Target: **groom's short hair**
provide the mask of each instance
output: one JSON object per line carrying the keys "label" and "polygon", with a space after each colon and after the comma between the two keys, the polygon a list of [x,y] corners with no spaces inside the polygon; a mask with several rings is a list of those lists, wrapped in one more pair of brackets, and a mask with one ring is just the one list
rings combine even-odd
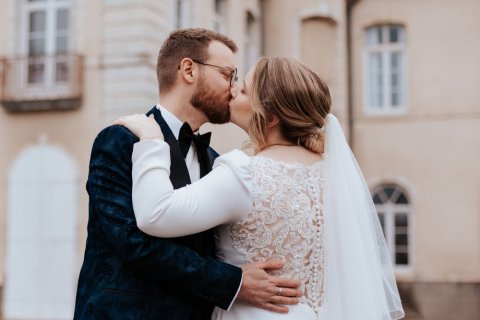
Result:
{"label": "groom's short hair", "polygon": [[181,60],[185,58],[191,58],[192,60],[203,61],[208,60],[208,47],[211,41],[215,40],[223,43],[235,53],[237,49],[235,42],[228,37],[217,32],[206,29],[198,28],[190,28],[186,29],[179,29],[172,32],[164,42],[159,52],[157,63],[157,75],[160,92],[168,92],[175,84],[177,71],[180,65]]}

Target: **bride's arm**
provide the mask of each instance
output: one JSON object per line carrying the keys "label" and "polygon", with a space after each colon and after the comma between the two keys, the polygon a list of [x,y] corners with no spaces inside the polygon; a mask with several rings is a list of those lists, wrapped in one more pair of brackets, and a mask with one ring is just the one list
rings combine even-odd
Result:
{"label": "bride's arm", "polygon": [[169,178],[170,170],[170,159],[169,144],[159,140],[146,140],[135,144],[132,157],[133,167],[132,173],[133,181],[132,197],[134,210],[138,227],[144,232],[153,236],[166,237],[174,237],[197,233],[234,220],[242,214],[247,212],[252,204],[250,189],[250,174],[248,168],[248,156],[238,150],[218,158],[212,171],[200,180],[188,186],[175,190],[174,189]]}

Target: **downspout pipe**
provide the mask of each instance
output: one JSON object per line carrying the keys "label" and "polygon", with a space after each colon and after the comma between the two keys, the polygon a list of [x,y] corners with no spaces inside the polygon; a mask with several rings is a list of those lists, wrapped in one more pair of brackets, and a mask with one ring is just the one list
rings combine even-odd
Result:
{"label": "downspout pipe", "polygon": [[352,35],[351,24],[353,7],[361,0],[346,0],[346,21],[347,53],[347,81],[348,85],[347,104],[348,141],[352,150],[354,149],[354,126],[353,93],[353,66],[352,39]]}

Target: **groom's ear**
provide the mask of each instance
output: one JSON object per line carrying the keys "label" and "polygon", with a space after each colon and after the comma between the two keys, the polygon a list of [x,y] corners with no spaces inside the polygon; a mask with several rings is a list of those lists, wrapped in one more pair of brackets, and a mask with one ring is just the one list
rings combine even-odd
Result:
{"label": "groom's ear", "polygon": [[190,84],[194,82],[194,77],[198,71],[194,68],[194,64],[192,60],[189,58],[185,58],[181,60],[179,67],[179,76],[186,82]]}

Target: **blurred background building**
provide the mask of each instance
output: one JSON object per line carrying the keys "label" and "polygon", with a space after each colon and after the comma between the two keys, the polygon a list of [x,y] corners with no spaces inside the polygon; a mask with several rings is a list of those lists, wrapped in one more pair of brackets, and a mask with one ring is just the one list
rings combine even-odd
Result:
{"label": "blurred background building", "polygon": [[[173,29],[187,27],[204,27],[226,33],[239,44],[237,63],[241,76],[263,55],[285,55],[300,59],[317,71],[330,87],[334,102],[333,111],[341,121],[371,189],[396,269],[397,277],[409,319],[480,319],[480,89],[480,1],[476,0],[294,0],[0,0],[0,241],[0,319],[71,319],[73,312],[76,282],[83,257],[89,202],[85,189],[91,145],[97,133],[120,115],[145,112],[157,103],[156,58],[161,43]],[[214,130],[213,146],[222,153],[238,146],[248,137],[233,125],[218,126],[206,125],[202,130]]]}

